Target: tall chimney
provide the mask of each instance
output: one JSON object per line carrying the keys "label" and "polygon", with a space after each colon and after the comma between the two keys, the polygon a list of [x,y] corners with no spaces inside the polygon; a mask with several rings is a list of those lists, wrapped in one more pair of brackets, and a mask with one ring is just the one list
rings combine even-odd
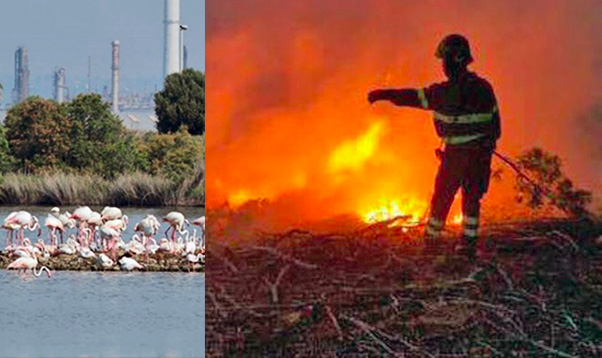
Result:
{"label": "tall chimney", "polygon": [[19,47],[15,53],[15,85],[13,91],[13,102],[18,103],[24,100],[29,96],[28,92],[29,86],[29,80],[28,57],[27,50],[23,47]]}
{"label": "tall chimney", "polygon": [[119,41],[117,40],[112,42],[112,110],[114,114],[119,114]]}
{"label": "tall chimney", "polygon": [[65,101],[64,93],[66,78],[66,73],[65,69],[61,67],[57,69],[54,73],[54,98],[56,102],[61,103]]}
{"label": "tall chimney", "polygon": [[165,26],[164,53],[164,77],[172,73],[179,71],[180,61],[179,47],[180,15],[180,0],[165,0],[165,17],[164,22]]}

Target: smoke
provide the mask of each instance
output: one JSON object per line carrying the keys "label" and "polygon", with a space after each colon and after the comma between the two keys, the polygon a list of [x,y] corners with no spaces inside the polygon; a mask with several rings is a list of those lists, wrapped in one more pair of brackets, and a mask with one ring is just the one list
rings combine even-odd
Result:
{"label": "smoke", "polygon": [[[207,5],[207,76],[209,84],[207,114],[207,206],[217,207],[226,201],[235,207],[253,199],[268,199],[271,204],[266,220],[273,224],[293,225],[348,212],[362,212],[391,198],[428,200],[437,166],[433,151],[438,145],[429,113],[382,104],[370,108],[366,100],[367,91],[379,87],[421,87],[444,80],[442,69],[433,54],[439,40],[448,33],[462,33],[470,40],[475,61],[470,68],[489,80],[496,91],[502,118],[502,138],[498,149],[511,155],[536,145],[555,152],[564,159],[570,176],[596,190],[602,186],[600,171],[599,141],[582,141],[584,119],[592,117],[601,93],[598,82],[601,67],[595,56],[602,49],[596,35],[602,30],[601,3],[595,0],[477,1],[410,1],[376,0],[286,2],[277,0],[245,1],[208,0]],[[601,134],[600,121],[589,119],[586,123]]]}

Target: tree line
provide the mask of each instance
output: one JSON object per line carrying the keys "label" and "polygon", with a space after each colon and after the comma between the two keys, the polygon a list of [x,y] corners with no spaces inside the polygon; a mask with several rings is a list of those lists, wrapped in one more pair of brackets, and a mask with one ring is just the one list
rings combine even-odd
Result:
{"label": "tree line", "polygon": [[102,100],[100,94],[81,94],[69,102],[60,104],[55,101],[33,96],[9,109],[3,126],[0,126],[0,173],[53,174],[58,172],[99,176],[110,180],[121,174],[139,172],[166,178],[176,184],[204,177],[204,73],[188,69],[180,73],[168,76],[163,90],[155,94],[158,133],[149,132],[141,133],[127,130],[119,118],[110,111],[110,105]]}

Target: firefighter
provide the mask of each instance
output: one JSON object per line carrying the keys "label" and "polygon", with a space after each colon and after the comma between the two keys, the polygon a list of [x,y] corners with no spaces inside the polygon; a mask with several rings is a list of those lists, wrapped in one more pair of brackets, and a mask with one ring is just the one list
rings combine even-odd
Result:
{"label": "firefighter", "polygon": [[436,57],[442,60],[443,70],[448,80],[425,88],[415,89],[379,89],[369,92],[368,100],[371,104],[380,100],[387,100],[398,106],[407,106],[433,111],[435,129],[443,144],[443,148],[436,151],[441,162],[436,176],[434,192],[431,200],[429,217],[424,232],[425,249],[426,253],[436,253],[440,234],[443,228],[456,192],[462,188],[463,233],[461,242],[456,248],[457,252],[468,255],[471,259],[475,257],[479,223],[480,200],[487,190],[489,185],[491,157],[501,133],[500,120],[496,99],[491,84],[466,68],[473,60],[467,38],[458,34],[452,34],[445,37],[437,47]]}

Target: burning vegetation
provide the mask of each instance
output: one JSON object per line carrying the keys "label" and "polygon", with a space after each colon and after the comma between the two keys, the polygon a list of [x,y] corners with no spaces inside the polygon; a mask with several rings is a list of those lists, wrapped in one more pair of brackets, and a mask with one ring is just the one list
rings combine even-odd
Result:
{"label": "burning vegetation", "polygon": [[[455,1],[434,5],[426,2],[358,1],[344,8],[334,2],[260,2],[253,5],[209,0],[208,5],[207,75],[211,84],[207,144],[207,207],[209,219],[206,326],[208,356],[414,356],[418,357],[599,356],[602,352],[602,317],[599,313],[601,270],[595,258],[600,252],[602,227],[591,210],[592,193],[579,187],[602,188],[601,176],[594,169],[601,158],[585,155],[599,149],[599,143],[580,141],[577,120],[595,106],[597,90],[592,47],[582,46],[602,24],[592,17],[594,1],[536,1],[528,6],[519,1],[478,3]],[[439,145],[429,113],[379,104],[367,105],[366,91],[379,87],[423,86],[443,79],[433,51],[442,34],[457,30],[467,35],[476,46],[474,70],[487,75],[496,88],[502,124],[501,154],[493,165],[494,179],[483,204],[479,260],[469,261],[452,253],[462,219],[458,197],[447,220],[442,255],[427,258],[419,252],[438,160],[433,152]]]}

